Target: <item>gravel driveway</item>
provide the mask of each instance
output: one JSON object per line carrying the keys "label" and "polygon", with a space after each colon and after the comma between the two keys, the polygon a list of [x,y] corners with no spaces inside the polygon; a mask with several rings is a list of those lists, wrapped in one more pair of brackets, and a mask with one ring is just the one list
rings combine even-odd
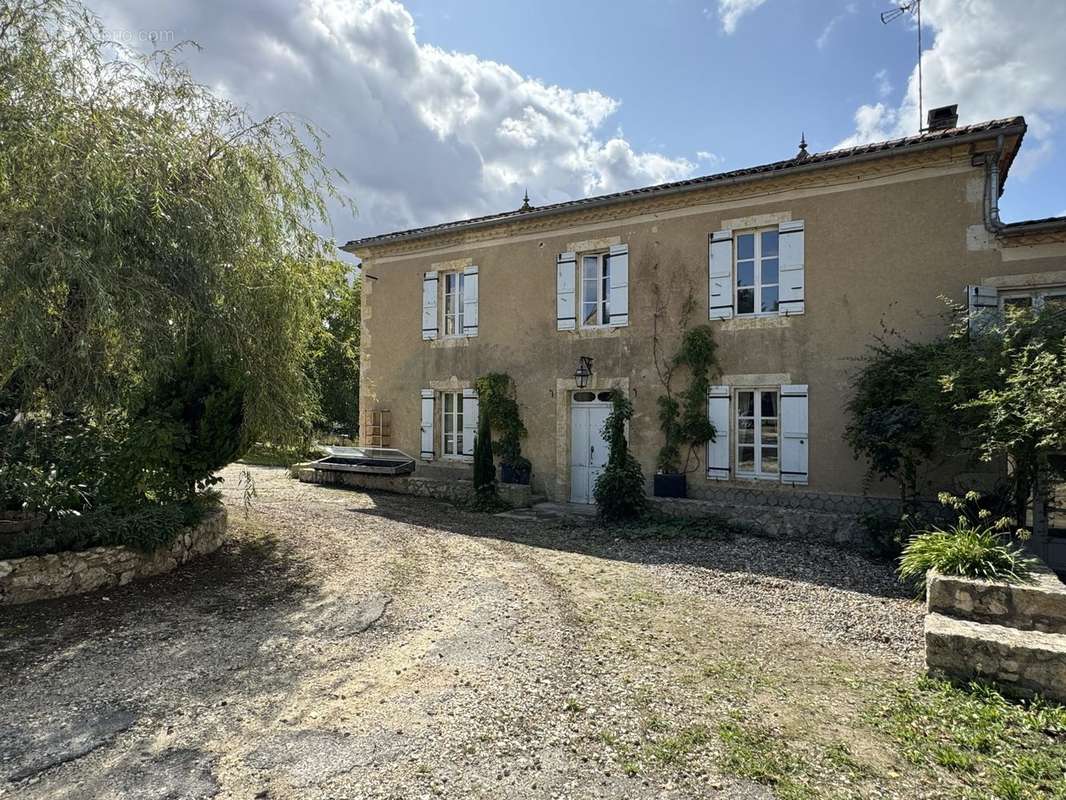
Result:
{"label": "gravel driveway", "polygon": [[36,798],[523,798],[774,798],[774,783],[737,766],[744,752],[723,730],[762,731],[805,768],[798,779],[816,797],[918,797],[934,791],[866,721],[868,704],[896,681],[913,679],[921,657],[921,608],[897,590],[886,567],[833,549],[743,537],[727,541],[616,541],[607,532],[461,512],[446,504],[391,495],[370,495],[296,483],[281,469],[251,468],[259,496],[246,516],[236,466],[224,471],[232,538],[220,552],[167,576],[81,597],[0,610],[0,796]]}

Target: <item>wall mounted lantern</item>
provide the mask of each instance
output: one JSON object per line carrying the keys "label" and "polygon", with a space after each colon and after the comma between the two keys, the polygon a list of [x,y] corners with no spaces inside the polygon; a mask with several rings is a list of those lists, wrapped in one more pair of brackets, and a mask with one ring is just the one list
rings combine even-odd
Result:
{"label": "wall mounted lantern", "polygon": [[581,356],[574,376],[576,381],[576,384],[579,389],[584,389],[588,386],[589,380],[593,372],[593,359],[589,357]]}

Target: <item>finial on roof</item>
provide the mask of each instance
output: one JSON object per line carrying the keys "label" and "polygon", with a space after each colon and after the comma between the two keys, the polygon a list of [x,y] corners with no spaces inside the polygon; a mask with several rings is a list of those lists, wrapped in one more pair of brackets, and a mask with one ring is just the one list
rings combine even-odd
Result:
{"label": "finial on roof", "polygon": [[805,133],[801,132],[801,140],[799,146],[799,151],[796,156],[796,159],[801,160],[809,158],[809,154],[807,151],[807,143],[805,139]]}
{"label": "finial on roof", "polygon": [[519,210],[522,211],[527,211],[534,210],[529,201],[528,190],[526,188],[523,200],[523,204]]}

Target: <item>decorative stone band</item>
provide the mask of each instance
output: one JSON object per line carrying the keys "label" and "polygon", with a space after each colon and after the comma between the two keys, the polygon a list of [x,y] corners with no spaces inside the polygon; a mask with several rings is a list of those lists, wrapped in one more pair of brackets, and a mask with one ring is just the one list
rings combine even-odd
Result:
{"label": "decorative stone band", "polygon": [[97,547],[82,551],[72,551],[0,561],[0,605],[10,605],[87,592],[102,588],[126,584],[135,579],[165,573],[197,557],[217,550],[224,540],[227,524],[227,514],[224,508],[209,513],[198,525],[179,532],[171,544],[148,554],[126,547]]}

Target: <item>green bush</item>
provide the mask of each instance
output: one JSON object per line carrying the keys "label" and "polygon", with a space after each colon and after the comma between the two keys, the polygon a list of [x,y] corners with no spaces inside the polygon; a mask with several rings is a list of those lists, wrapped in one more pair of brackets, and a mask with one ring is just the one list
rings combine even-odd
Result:
{"label": "green bush", "polygon": [[170,544],[181,529],[198,523],[205,514],[219,506],[218,495],[210,491],[181,503],[145,505],[130,511],[120,512],[110,509],[92,511],[82,514],[68,514],[49,519],[42,527],[13,536],[0,538],[0,559],[82,550],[99,546],[125,546],[147,553]]}
{"label": "green bush", "polygon": [[638,519],[648,512],[649,505],[645,490],[645,480],[639,463],[629,451],[625,434],[625,426],[633,413],[632,403],[617,389],[612,392],[612,411],[604,422],[603,433],[609,445],[608,463],[596,481],[594,494],[600,518],[606,522],[621,522]]}
{"label": "green bush", "polygon": [[477,432],[474,445],[473,481],[475,490],[479,495],[489,494],[496,495],[495,467],[493,460],[491,432],[488,415],[483,409],[479,415]]}
{"label": "green bush", "polygon": [[126,469],[117,471],[116,478],[122,483],[114,488],[117,496],[125,489],[129,503],[135,506],[143,496],[158,502],[179,501],[192,497],[197,491],[218,482],[213,473],[239,457],[245,446],[242,435],[244,416],[244,392],[242,382],[223,369],[205,347],[195,347],[186,352],[169,373],[144,393],[130,415],[129,431],[123,447]]}
{"label": "green bush", "polygon": [[904,548],[898,572],[903,581],[913,581],[923,588],[927,572],[932,569],[945,574],[1011,583],[1025,582],[1031,574],[1031,560],[1011,541],[1010,536],[989,526],[975,526],[963,519],[946,530],[935,528],[914,536]]}

